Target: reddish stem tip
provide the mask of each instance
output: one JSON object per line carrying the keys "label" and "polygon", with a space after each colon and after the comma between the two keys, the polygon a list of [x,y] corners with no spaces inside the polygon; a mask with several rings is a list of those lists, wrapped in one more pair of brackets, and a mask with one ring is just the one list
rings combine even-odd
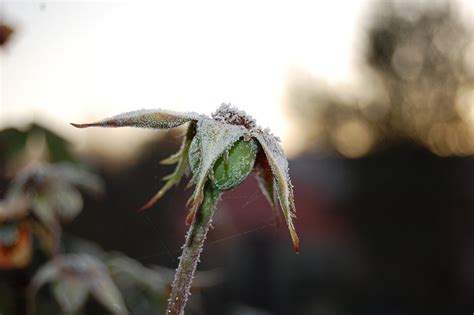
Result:
{"label": "reddish stem tip", "polygon": [[299,242],[298,244],[294,244],[294,248],[295,254],[297,254],[298,256],[299,252]]}
{"label": "reddish stem tip", "polygon": [[86,128],[94,125],[92,124],[83,124],[69,123],[73,126],[77,128]]}
{"label": "reddish stem tip", "polygon": [[194,212],[191,212],[187,215],[186,220],[186,225],[191,225],[193,223],[194,219]]}
{"label": "reddish stem tip", "polygon": [[155,204],[157,202],[159,198],[153,198],[149,200],[146,204],[141,207],[138,211],[141,212],[149,208]]}

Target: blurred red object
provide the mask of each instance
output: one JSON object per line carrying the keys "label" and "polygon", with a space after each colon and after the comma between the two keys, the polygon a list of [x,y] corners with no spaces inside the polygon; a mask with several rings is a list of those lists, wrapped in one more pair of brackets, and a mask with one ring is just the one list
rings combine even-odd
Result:
{"label": "blurred red object", "polygon": [[6,44],[13,32],[13,29],[10,27],[0,22],[0,46],[2,46]]}

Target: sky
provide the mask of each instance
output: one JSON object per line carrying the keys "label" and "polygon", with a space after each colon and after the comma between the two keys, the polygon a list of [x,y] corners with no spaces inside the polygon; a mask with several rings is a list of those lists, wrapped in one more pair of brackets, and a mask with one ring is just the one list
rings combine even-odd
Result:
{"label": "sky", "polygon": [[293,136],[303,128],[291,124],[284,102],[289,73],[302,70],[331,84],[339,84],[353,80],[360,26],[368,0],[340,1],[134,1],[127,2],[17,1],[0,1],[0,15],[16,29],[15,37],[5,50],[0,52],[0,127],[13,126],[21,127],[34,120],[47,124],[79,145],[95,143],[100,146],[106,141],[115,149],[124,148],[123,144],[145,134],[130,130],[117,132],[85,130],[78,131],[69,126],[68,122],[83,122],[102,118],[126,111],[144,108],[160,108],[181,111],[193,111],[209,114],[223,102],[231,103],[256,118],[261,126],[268,127],[283,139],[283,146],[292,153]]}

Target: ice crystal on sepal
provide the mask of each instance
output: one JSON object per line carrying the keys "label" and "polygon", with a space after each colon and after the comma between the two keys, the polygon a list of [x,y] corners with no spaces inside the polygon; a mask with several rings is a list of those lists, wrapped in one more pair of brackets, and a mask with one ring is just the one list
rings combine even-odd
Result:
{"label": "ice crystal on sepal", "polygon": [[142,110],[133,111],[120,114],[97,122],[84,124],[72,124],[74,127],[83,128],[96,126],[101,127],[123,127],[127,126],[132,127],[162,129],[168,129],[177,127],[187,122],[200,119],[204,116],[192,112],[188,113],[180,113],[161,109],[151,110],[142,109]]}

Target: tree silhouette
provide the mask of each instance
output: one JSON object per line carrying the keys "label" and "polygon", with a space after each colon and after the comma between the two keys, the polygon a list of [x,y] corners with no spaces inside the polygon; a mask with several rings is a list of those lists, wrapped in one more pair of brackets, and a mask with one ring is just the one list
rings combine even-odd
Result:
{"label": "tree silhouette", "polygon": [[299,119],[308,126],[315,126],[307,139],[307,149],[314,147],[316,138],[322,147],[336,149],[347,156],[354,157],[366,154],[371,148],[403,139],[419,143],[439,155],[464,155],[473,153],[474,141],[474,64],[474,54],[473,33],[462,20],[454,2],[422,5],[416,2],[380,2],[375,5],[371,13],[371,22],[367,30],[367,41],[360,69],[366,73],[363,91],[373,96],[367,98],[363,93],[351,94],[319,87],[313,82],[296,79],[290,88],[289,101]]}

